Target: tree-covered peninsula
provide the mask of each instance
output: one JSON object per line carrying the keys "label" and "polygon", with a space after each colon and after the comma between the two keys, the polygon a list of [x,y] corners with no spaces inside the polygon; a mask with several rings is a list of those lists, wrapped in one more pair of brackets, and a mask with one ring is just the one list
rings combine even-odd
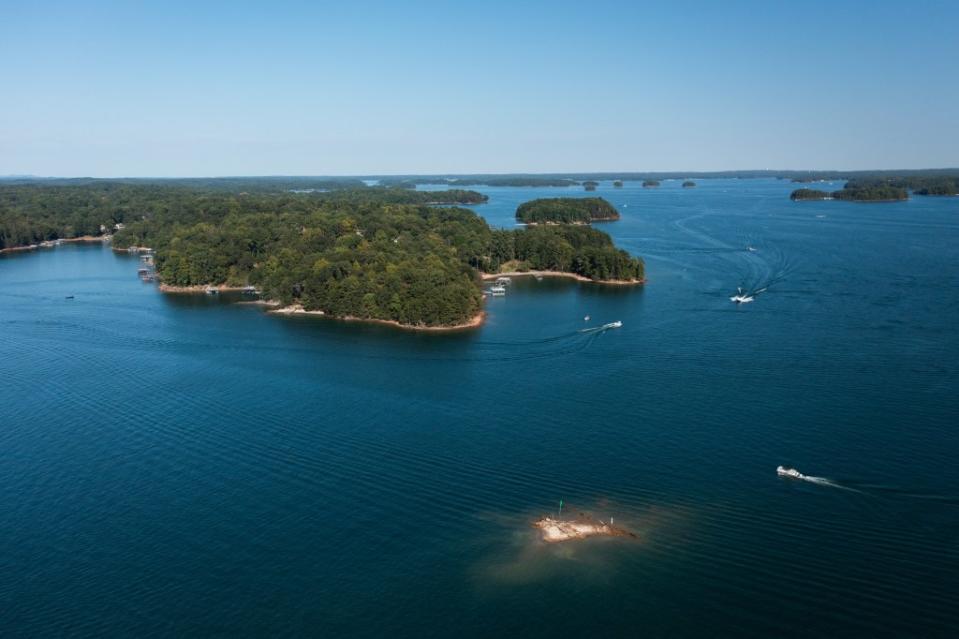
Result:
{"label": "tree-covered peninsula", "polygon": [[588,198],[543,198],[534,200],[521,204],[516,211],[516,219],[520,222],[528,224],[586,224],[596,221],[610,221],[619,219],[619,213],[606,199],[595,197]]}
{"label": "tree-covered peninsula", "polygon": [[472,210],[431,203],[472,202],[477,196],[465,191],[419,192],[406,189],[360,188],[320,193],[231,193],[178,186],[98,183],[81,186],[20,185],[0,188],[0,237],[6,246],[113,231],[113,247],[148,246],[155,249],[156,270],[163,284],[175,287],[255,285],[267,299],[336,317],[388,321],[411,327],[444,327],[470,324],[482,310],[481,274],[495,272],[503,268],[561,270],[595,280],[643,280],[643,262],[614,247],[608,235],[590,228],[554,226],[494,231]]}
{"label": "tree-covered peninsula", "polygon": [[794,190],[790,195],[790,199],[795,201],[824,200],[830,199],[863,202],[883,202],[905,200],[909,197],[908,192],[905,188],[884,183],[875,183],[871,182],[861,183],[850,181],[843,189],[831,192],[832,193],[816,189],[802,188]]}
{"label": "tree-covered peninsula", "polygon": [[697,183],[691,180],[687,180],[682,183],[682,188],[695,188]]}
{"label": "tree-covered peninsula", "polygon": [[821,200],[831,199],[831,193],[821,190],[806,188],[801,188],[793,191],[790,195],[790,199],[794,201]]}
{"label": "tree-covered peninsula", "polygon": [[599,184],[598,182],[590,180],[583,182],[584,190],[589,191],[595,191]]}

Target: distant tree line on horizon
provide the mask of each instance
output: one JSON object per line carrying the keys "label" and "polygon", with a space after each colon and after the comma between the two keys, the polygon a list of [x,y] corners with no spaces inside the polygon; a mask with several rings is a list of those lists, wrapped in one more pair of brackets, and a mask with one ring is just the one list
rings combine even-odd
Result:
{"label": "distant tree line on horizon", "polygon": [[801,188],[793,191],[790,197],[794,200],[814,200],[831,199],[868,202],[891,201],[899,201],[908,199],[910,190],[914,195],[927,196],[953,196],[959,194],[959,175],[920,175],[896,176],[877,178],[866,178],[849,180],[842,189],[830,193],[819,189]]}

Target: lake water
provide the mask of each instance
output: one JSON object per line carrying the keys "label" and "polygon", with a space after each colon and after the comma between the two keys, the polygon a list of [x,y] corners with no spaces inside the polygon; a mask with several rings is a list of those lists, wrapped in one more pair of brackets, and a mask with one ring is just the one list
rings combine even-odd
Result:
{"label": "lake water", "polygon": [[[700,180],[696,189],[601,185],[598,192],[620,208],[622,220],[602,225],[625,249],[645,257],[649,283],[643,290],[517,279],[506,297],[488,300],[489,320],[479,331],[434,336],[312,318],[282,318],[206,296],[164,296],[136,278],[137,260],[98,246],[70,246],[0,258],[0,632],[10,636],[524,636],[777,636],[948,637],[959,630],[959,198],[919,198],[893,204],[788,201],[792,183],[774,180]],[[639,537],[553,545],[539,543],[529,522],[557,508],[561,498],[567,511],[586,511],[628,527]],[[494,225],[511,226],[516,204],[535,197],[590,194],[568,189],[480,188],[491,200],[475,209]],[[777,478],[779,463],[830,481],[815,483]],[[764,291],[741,308],[728,301],[738,286]],[[621,319],[619,330],[581,334],[580,328]]]}

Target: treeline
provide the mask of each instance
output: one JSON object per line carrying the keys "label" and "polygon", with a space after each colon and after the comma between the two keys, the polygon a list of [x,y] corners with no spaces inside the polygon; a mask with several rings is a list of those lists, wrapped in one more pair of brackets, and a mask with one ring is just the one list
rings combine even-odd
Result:
{"label": "treeline", "polygon": [[515,176],[485,176],[463,177],[420,176],[401,178],[393,177],[381,178],[380,183],[384,185],[405,188],[414,188],[418,185],[475,186],[510,187],[567,187],[579,184],[577,180],[562,178],[517,175]]}
{"label": "treeline", "polygon": [[882,182],[862,182],[850,181],[844,188],[832,193],[832,198],[839,200],[861,201],[865,202],[872,201],[894,201],[907,200],[910,196],[905,188]]}
{"label": "treeline", "polygon": [[534,200],[521,204],[516,211],[516,219],[522,223],[531,224],[587,224],[594,221],[605,221],[616,220],[620,217],[618,211],[606,199],[595,197],[588,198],[543,198]]}
{"label": "treeline", "polygon": [[226,193],[219,188],[212,190],[183,185],[190,180],[179,180],[168,183],[136,183],[128,181],[79,180],[67,185],[35,181],[28,184],[0,183],[0,249],[34,244],[49,240],[101,235],[112,232],[117,224],[129,224],[157,215],[189,220],[214,219],[239,205],[227,203],[244,201],[252,205],[265,195],[276,206],[289,207],[298,202],[334,197],[344,202],[378,199],[400,204],[477,204],[487,201],[487,196],[477,192],[457,189],[445,191],[414,191],[361,186],[356,188],[327,193],[321,192],[302,194],[288,192],[285,180],[278,191]]}
{"label": "treeline", "polygon": [[[949,196],[959,194],[959,173],[951,174],[947,171],[934,171],[930,172],[919,172],[903,175],[892,175],[880,177],[866,177],[849,180],[841,190],[830,193],[820,190],[803,188],[793,191],[790,197],[795,200],[824,199],[828,197],[839,200],[858,201],[896,201],[908,199],[910,190],[913,194],[924,196]],[[794,179],[794,183],[807,180]]]}
{"label": "treeline", "polygon": [[510,270],[546,270],[570,272],[596,280],[641,281],[644,277],[644,264],[642,259],[635,258],[625,251],[616,248],[608,234],[586,226],[559,225],[530,227],[524,230],[492,230],[489,262],[481,265],[483,270],[494,273],[500,271],[504,264],[510,263]]}
{"label": "treeline", "polygon": [[98,232],[101,224],[124,224],[113,237],[114,247],[149,246],[156,250],[156,268],[163,283],[175,286],[255,284],[268,298],[341,317],[393,320],[405,325],[442,326],[464,323],[481,310],[482,298],[478,270],[494,271],[509,261],[526,268],[566,270],[597,279],[637,279],[642,277],[642,262],[615,248],[608,236],[592,229],[555,227],[494,231],[471,210],[427,203],[474,201],[477,194],[467,191],[426,192],[381,188],[363,188],[320,193],[226,193],[157,185],[101,184],[92,186],[0,187],[0,227],[12,220],[26,225],[24,233],[46,240]]}
{"label": "treeline", "polygon": [[793,191],[790,196],[790,199],[795,201],[810,200],[822,200],[829,199],[833,196],[829,192],[821,190],[805,188],[801,188]]}

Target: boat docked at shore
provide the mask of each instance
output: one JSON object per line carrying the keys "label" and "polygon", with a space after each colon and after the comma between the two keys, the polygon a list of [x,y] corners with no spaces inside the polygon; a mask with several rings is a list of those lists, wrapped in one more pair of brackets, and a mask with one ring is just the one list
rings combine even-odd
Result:
{"label": "boat docked at shore", "polygon": [[506,296],[506,288],[501,285],[497,286],[493,286],[489,289],[489,293],[493,296]]}

